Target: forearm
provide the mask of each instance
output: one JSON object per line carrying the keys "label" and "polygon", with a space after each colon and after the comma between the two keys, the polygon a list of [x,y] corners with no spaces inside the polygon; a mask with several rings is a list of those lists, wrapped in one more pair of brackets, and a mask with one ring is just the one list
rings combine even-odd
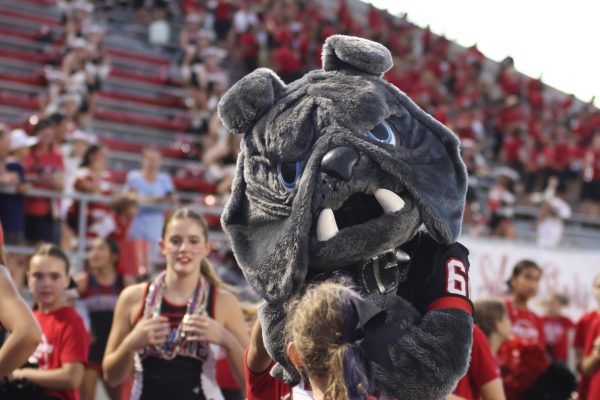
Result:
{"label": "forearm", "polygon": [[135,350],[132,349],[127,338],[110,354],[106,354],[102,363],[104,378],[108,385],[112,386],[116,386],[129,376],[131,375],[134,367]]}
{"label": "forearm", "polygon": [[19,376],[44,388],[59,390],[69,390],[76,389],[80,386],[83,376],[79,374],[74,374],[63,368],[46,370],[32,369],[22,369]]}
{"label": "forearm", "polygon": [[255,346],[251,345],[248,351],[247,362],[247,366],[250,371],[254,373],[259,373],[263,372],[270,366],[273,361],[269,355],[264,348],[260,349],[255,348]]}
{"label": "forearm", "polygon": [[481,386],[479,389],[482,400],[506,400],[502,382],[500,378],[497,378]]}
{"label": "forearm", "polygon": [[235,336],[228,332],[227,338],[224,346],[229,364],[235,377],[237,382],[243,387],[245,382],[244,373],[244,349]]}
{"label": "forearm", "polygon": [[3,377],[9,374],[15,369],[24,364],[29,356],[33,354],[40,340],[40,336],[39,329],[28,329],[23,331],[11,333],[0,349],[0,377]]}
{"label": "forearm", "polygon": [[582,375],[586,376],[590,376],[597,370],[600,365],[600,356],[597,352],[593,352],[588,356],[584,357],[581,364],[581,371]]}

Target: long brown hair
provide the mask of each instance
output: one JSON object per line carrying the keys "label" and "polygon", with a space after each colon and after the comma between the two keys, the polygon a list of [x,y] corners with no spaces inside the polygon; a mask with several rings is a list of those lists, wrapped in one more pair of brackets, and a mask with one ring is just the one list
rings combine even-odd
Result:
{"label": "long brown hair", "polygon": [[[205,240],[208,240],[208,225],[202,215],[190,208],[181,208],[172,213],[165,222],[162,229],[161,237],[164,241],[168,226],[172,221],[176,220],[189,219],[197,223],[200,227],[204,236]],[[214,270],[214,269],[206,257],[201,260],[200,267],[200,273],[211,283],[217,287],[222,287],[223,283]]]}
{"label": "long brown hair", "polygon": [[351,296],[360,296],[351,289],[343,284],[332,282],[324,282],[308,289],[301,299],[295,301],[288,308],[290,317],[287,324],[288,343],[293,341],[305,371],[301,371],[327,381],[327,387],[324,394],[326,400],[359,400],[366,399],[369,383],[366,362],[359,348],[349,339],[351,331],[355,328],[358,317],[351,302]]}

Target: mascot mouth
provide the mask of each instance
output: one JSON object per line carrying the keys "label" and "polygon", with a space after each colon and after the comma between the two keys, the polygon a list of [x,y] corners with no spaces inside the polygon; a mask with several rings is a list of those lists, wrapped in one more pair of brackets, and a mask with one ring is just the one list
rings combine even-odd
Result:
{"label": "mascot mouth", "polygon": [[322,209],[319,215],[317,223],[316,235],[319,242],[327,241],[337,235],[339,231],[359,225],[361,225],[378,218],[385,214],[391,214],[402,210],[406,204],[404,199],[397,194],[387,189],[379,188],[372,194],[360,192],[352,194],[338,209],[326,208]]}

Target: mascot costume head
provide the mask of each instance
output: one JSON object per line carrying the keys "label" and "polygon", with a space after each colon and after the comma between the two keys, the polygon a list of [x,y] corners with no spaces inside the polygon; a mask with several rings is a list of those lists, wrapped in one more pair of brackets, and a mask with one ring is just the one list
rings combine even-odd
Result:
{"label": "mascot costume head", "polygon": [[278,364],[272,373],[293,384],[299,379],[284,353],[285,304],[295,296],[301,295],[308,283],[347,275],[371,304],[386,315],[364,332],[363,348],[373,380],[373,390],[410,400],[444,398],[467,369],[472,325],[469,295],[467,250],[455,241],[460,231],[467,184],[467,177],[456,136],[381,77],[392,65],[391,53],[382,45],[360,38],[338,35],[326,39],[322,55],[323,67],[286,86],[272,70],[259,68],[236,83],[223,97],[217,110],[230,133],[244,135],[231,197],[222,216],[222,224],[231,241],[234,253],[249,283],[265,301],[260,314],[266,348]]}

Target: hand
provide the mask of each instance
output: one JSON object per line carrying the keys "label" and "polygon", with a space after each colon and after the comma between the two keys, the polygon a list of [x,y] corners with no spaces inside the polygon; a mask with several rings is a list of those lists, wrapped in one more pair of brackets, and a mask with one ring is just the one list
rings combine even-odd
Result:
{"label": "hand", "polygon": [[16,380],[19,379],[26,379],[27,369],[15,369],[11,374],[12,379]]}
{"label": "hand", "polygon": [[226,345],[231,336],[227,330],[217,321],[205,315],[190,315],[183,323],[183,332],[187,341],[204,341],[222,346]]}
{"label": "hand", "polygon": [[170,331],[169,327],[168,318],[163,316],[157,317],[145,317],[138,322],[130,333],[127,339],[132,350],[138,350],[149,345],[154,346],[160,346],[164,345],[168,337]]}

